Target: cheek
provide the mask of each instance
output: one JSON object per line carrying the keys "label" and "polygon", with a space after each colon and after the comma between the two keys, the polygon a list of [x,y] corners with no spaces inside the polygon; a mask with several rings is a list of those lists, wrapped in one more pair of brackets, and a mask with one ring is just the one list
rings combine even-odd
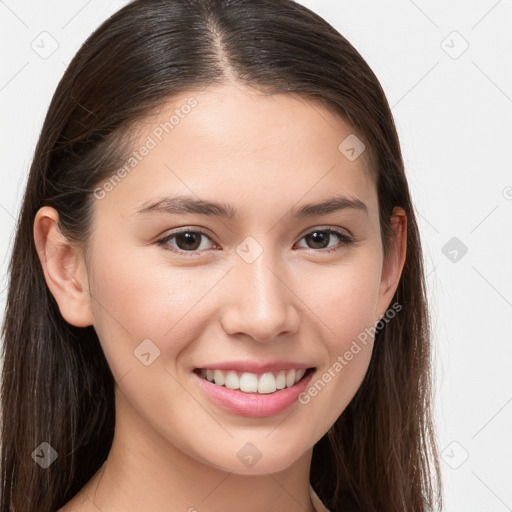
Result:
{"label": "cheek", "polygon": [[113,248],[108,252],[104,250],[95,250],[93,263],[94,273],[91,280],[91,293],[94,318],[94,326],[116,379],[139,365],[138,352],[150,352],[151,360],[170,367],[175,365],[177,356],[195,336],[194,329],[200,329],[201,321],[198,315],[201,310],[200,304],[219,281],[224,271],[219,268],[202,272],[198,269],[178,267],[160,263],[152,265],[142,258],[143,251],[134,251],[132,246],[131,251],[117,251]]}
{"label": "cheek", "polygon": [[319,269],[315,273],[314,277],[309,279],[300,279],[297,275],[295,282],[297,294],[307,307],[304,311],[316,325],[322,325],[322,331],[330,353],[345,351],[348,342],[367,328],[374,326],[378,319],[377,308],[379,296],[382,265],[377,249],[368,243],[368,247],[349,255],[339,264]]}
{"label": "cheek", "polygon": [[305,301],[311,308],[317,319],[314,323],[321,326],[323,346],[325,353],[322,366],[299,400],[309,411],[311,418],[322,418],[322,423],[313,425],[316,432],[315,437],[319,437],[324,434],[325,428],[333,424],[350,402],[359,388],[367,371],[372,354],[374,338],[374,329],[377,318],[376,308],[379,294],[381,269],[377,251],[370,250],[365,253],[360,252],[357,258],[326,273],[304,286],[301,292],[306,297]]}

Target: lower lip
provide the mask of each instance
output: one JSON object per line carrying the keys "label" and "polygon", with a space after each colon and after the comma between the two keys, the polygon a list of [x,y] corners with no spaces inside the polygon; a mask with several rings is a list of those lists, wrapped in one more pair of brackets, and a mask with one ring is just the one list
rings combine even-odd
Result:
{"label": "lower lip", "polygon": [[246,393],[239,390],[234,390],[214,384],[193,372],[193,376],[197,379],[199,384],[213,403],[230,413],[248,417],[254,417],[258,418],[271,416],[279,413],[290,407],[293,403],[298,402],[298,396],[304,391],[316,370],[312,370],[297,383],[289,388],[285,388],[269,394]]}

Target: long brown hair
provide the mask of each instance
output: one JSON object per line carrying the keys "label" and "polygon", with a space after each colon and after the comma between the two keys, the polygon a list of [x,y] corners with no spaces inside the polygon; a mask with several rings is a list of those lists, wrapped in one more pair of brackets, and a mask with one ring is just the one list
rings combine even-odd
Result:
{"label": "long brown hair", "polygon": [[[432,414],[431,342],[420,238],[405,175],[399,142],[390,108],[377,78],[355,48],[321,17],[291,0],[135,0],[104,22],[86,41],[71,62],[52,99],[34,155],[19,219],[9,271],[10,277],[3,336],[4,365],[2,380],[1,512],[53,512],[72,498],[102,465],[111,447],[115,425],[114,380],[93,327],[79,328],[65,322],[45,282],[33,239],[33,222],[38,209],[48,204],[59,212],[59,227],[70,241],[86,244],[90,233],[94,188],[124,162],[130,127],[176,94],[225,82],[227,76],[268,93],[293,93],[321,104],[342,116],[361,135],[372,156],[371,166],[378,192],[382,240],[386,252],[391,238],[390,217],[394,206],[401,206],[407,214],[407,250],[406,261],[394,300],[404,307],[397,316],[378,330],[368,371],[356,395],[326,435],[314,447],[310,482],[331,512],[425,512],[442,503],[441,481]],[[31,454],[44,441],[59,454],[50,466],[43,469]]]}

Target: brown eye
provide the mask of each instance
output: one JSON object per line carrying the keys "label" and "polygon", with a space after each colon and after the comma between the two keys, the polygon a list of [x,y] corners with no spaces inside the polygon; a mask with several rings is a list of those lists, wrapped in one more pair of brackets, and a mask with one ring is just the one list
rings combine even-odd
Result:
{"label": "brown eye", "polygon": [[[194,253],[201,252],[210,248],[204,246],[203,239],[212,240],[205,232],[197,230],[188,229],[169,234],[157,241],[157,244],[163,246],[165,249],[177,252],[179,254],[195,255]],[[328,253],[343,249],[356,241],[351,237],[336,229],[328,228],[330,229],[317,229],[308,233],[301,238],[306,240],[308,249],[316,250],[320,253]],[[333,238],[338,240],[338,244],[330,245]]]}
{"label": "brown eye", "polygon": [[[183,230],[183,231],[172,233],[157,241],[157,244],[164,246],[167,249],[172,250],[176,249],[180,253],[196,252],[208,248],[202,247],[202,239],[206,238],[211,241],[210,237],[205,232],[194,230]],[[175,239],[175,244],[170,243]]]}
{"label": "brown eye", "polygon": [[[308,245],[308,248],[315,249],[319,249],[319,252],[326,252],[328,253],[337,250],[341,250],[341,248],[348,246],[354,242],[352,238],[340,231],[333,229],[317,229],[303,236],[303,239],[307,241]],[[332,239],[334,234],[339,239],[339,244],[334,246],[329,246],[329,243]]]}
{"label": "brown eye", "polygon": [[326,248],[328,244],[331,237],[331,234],[324,231],[315,231],[305,236],[306,240],[312,243],[312,248],[321,249]]}
{"label": "brown eye", "polygon": [[201,237],[204,235],[193,232],[184,232],[179,234],[175,235],[177,247],[181,250],[197,250],[201,243]]}

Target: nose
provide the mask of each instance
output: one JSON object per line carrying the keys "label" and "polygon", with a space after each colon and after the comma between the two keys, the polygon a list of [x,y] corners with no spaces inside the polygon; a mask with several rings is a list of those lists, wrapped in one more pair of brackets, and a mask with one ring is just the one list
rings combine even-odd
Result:
{"label": "nose", "polygon": [[226,303],[222,306],[220,311],[221,325],[226,333],[232,335],[246,335],[259,342],[273,341],[280,335],[297,333],[300,319],[296,306],[299,301],[293,290],[292,286],[286,276],[282,266],[275,266],[275,260],[261,256],[255,261],[248,263],[241,259],[235,262],[235,266],[229,273],[229,284]]}

